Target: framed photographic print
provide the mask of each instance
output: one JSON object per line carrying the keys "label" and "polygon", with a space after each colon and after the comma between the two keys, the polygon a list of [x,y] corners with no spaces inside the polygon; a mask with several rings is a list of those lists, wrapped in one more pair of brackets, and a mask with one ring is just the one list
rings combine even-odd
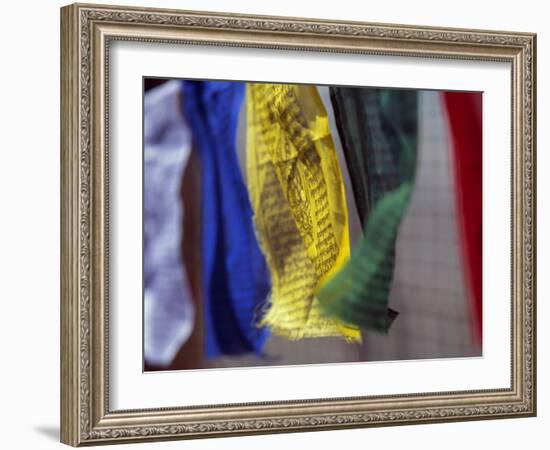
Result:
{"label": "framed photographic print", "polygon": [[74,446],[125,442],[530,416],[536,415],[535,282],[536,271],[535,142],[536,35],[528,33],[456,29],[77,4],[61,8],[61,441]]}

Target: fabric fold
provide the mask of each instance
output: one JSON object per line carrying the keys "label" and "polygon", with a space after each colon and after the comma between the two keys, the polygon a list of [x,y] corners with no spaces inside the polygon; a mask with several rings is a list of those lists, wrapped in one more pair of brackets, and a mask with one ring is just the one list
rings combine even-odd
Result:
{"label": "fabric fold", "polygon": [[181,90],[178,81],[170,81],[145,93],[144,100],[144,291],[144,358],[150,364],[163,367],[171,363],[177,352],[190,336],[194,325],[194,308],[185,268],[180,252],[183,235],[183,206],[180,200],[180,189],[183,172],[187,164],[191,147],[191,138],[189,129],[179,108]]}
{"label": "fabric fold", "polygon": [[341,336],[350,341],[361,341],[359,329],[322,314],[314,294],[319,285],[339,270],[349,257],[348,217],[341,174],[328,124],[328,116],[315,86],[249,83],[247,89],[247,168],[248,186],[254,213],[254,220],[261,248],[264,253],[271,273],[272,287],[269,304],[262,320],[275,333],[290,339],[300,339],[306,337]]}
{"label": "fabric fold", "polygon": [[395,240],[412,192],[416,166],[418,127],[418,107],[417,92],[413,90],[331,87],[330,92],[336,120],[353,187],[356,204],[363,227],[363,236],[345,266],[316,292],[324,312],[363,329],[386,333],[397,315],[388,305],[395,259]]}
{"label": "fabric fold", "polygon": [[483,238],[482,225],[482,97],[480,93],[455,92],[443,92],[442,97],[446,108],[450,133],[452,137],[453,156],[455,177],[455,192],[457,204],[462,258],[471,307],[471,317],[474,340],[480,345],[482,341],[482,308],[482,242]]}
{"label": "fabric fold", "polygon": [[200,154],[202,171],[203,237],[202,245],[206,355],[210,357],[221,355],[233,355],[251,352],[261,353],[269,331],[258,324],[259,314],[270,290],[269,274],[264,257],[259,248],[252,222],[252,211],[247,191],[238,163],[236,149],[236,134],[238,116],[246,89],[243,83],[235,82],[200,81],[184,81],[185,89],[183,108],[193,134],[194,147]]}

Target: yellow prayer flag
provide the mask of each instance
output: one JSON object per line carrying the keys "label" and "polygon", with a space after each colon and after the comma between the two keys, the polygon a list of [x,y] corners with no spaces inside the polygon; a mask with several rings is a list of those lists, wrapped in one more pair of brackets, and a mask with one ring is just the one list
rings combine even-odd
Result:
{"label": "yellow prayer flag", "polygon": [[274,333],[292,339],[326,336],[342,336],[351,341],[361,341],[360,330],[322,314],[314,293],[321,284],[339,270],[349,257],[348,215],[342,178],[329,127],[327,113],[315,86],[248,83],[247,88],[247,168],[248,186],[254,214],[254,220],[260,246],[266,257],[272,275],[272,289],[269,308],[260,323],[270,327]]}

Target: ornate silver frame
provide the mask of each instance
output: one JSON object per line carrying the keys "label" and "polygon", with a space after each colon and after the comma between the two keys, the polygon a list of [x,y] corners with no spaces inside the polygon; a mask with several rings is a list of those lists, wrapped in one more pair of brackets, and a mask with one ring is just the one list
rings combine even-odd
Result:
{"label": "ornate silver frame", "polygon": [[[76,4],[61,8],[61,441],[74,446],[152,440],[319,430],[327,429],[528,416],[536,415],[536,238],[536,179],[535,140],[536,34],[456,29],[227,14]],[[414,394],[379,397],[360,397],[179,408],[158,410],[110,411],[108,394],[108,269],[107,265],[108,245],[108,127],[107,92],[109,43],[116,39],[318,51],[504,61],[511,63],[512,133],[512,221],[511,228],[512,250],[512,355],[511,360],[512,382],[509,389]]]}

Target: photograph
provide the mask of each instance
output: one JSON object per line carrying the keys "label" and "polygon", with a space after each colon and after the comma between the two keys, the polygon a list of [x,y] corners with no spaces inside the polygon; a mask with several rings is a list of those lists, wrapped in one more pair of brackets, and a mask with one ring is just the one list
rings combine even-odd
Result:
{"label": "photograph", "polygon": [[143,77],[143,351],[145,371],[223,368],[469,357],[482,357],[482,93],[381,87],[267,83],[244,81]]}
{"label": "photograph", "polygon": [[441,19],[430,22],[384,20],[384,16],[316,17],[304,9],[293,16],[154,7],[74,4],[60,8],[60,403],[60,441],[73,446],[289,433],[529,417],[537,415],[537,298],[536,130],[537,34],[527,26],[492,28],[482,21],[467,28]]}

